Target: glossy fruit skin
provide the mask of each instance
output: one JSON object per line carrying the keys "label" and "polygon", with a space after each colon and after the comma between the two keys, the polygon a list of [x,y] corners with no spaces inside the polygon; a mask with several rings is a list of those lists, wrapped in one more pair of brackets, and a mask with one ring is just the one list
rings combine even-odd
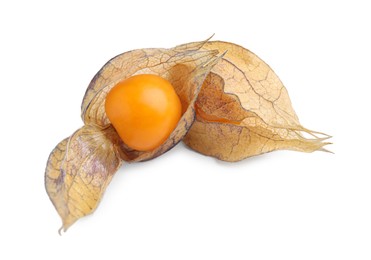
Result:
{"label": "glossy fruit skin", "polygon": [[181,103],[173,87],[170,82],[160,76],[149,74],[139,74],[131,77],[120,82],[111,89],[106,98],[105,105],[105,110],[108,118],[125,144],[134,149],[140,151],[150,151],[161,145],[169,136],[176,126],[181,116]]}

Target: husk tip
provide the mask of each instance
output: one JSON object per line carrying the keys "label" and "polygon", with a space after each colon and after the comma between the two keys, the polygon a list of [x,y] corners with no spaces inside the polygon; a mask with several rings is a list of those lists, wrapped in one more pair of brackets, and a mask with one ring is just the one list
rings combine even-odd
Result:
{"label": "husk tip", "polygon": [[323,145],[318,151],[326,152],[329,153],[334,154],[334,152],[325,148],[324,147],[324,146],[333,144],[330,142],[325,142],[327,143],[323,143]]}
{"label": "husk tip", "polygon": [[61,237],[62,236],[62,232],[65,233],[66,231],[66,230],[63,225],[58,229],[58,233]]}

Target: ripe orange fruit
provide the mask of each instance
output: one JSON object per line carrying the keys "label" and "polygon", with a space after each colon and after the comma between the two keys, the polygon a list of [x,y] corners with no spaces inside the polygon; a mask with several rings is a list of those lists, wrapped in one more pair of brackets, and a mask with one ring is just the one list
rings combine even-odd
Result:
{"label": "ripe orange fruit", "polygon": [[105,105],[105,109],[107,116],[122,140],[130,147],[136,150],[143,151],[150,151],[161,145],[169,136],[176,126],[181,116],[181,104],[179,98],[170,82],[160,76],[148,74],[142,74],[133,76],[120,82],[111,89],[106,98]]}

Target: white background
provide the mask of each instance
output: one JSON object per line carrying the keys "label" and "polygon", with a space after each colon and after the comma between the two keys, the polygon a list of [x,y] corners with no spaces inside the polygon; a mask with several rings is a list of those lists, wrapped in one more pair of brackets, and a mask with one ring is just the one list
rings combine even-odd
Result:
{"label": "white background", "polygon": [[[1,1],[0,6],[0,98],[1,128],[0,259],[203,259],[358,259],[371,259],[371,239],[370,94],[370,23],[370,10],[365,1],[212,1],[208,3],[201,1],[87,1],[36,1]],[[95,214],[79,221],[60,237],[57,232],[61,222],[44,189],[44,173],[47,157],[56,144],[82,125],[80,117],[80,103],[90,80],[106,61],[118,54],[132,49],[150,47],[172,47],[178,44],[205,39],[214,33],[214,39],[235,42],[255,52],[273,68],[287,87],[294,107],[304,126],[333,135],[333,145],[328,147],[334,154],[319,152],[309,154],[286,151],[275,152],[236,163],[224,163],[193,152],[181,144],[163,156],[148,162],[123,166],[115,176]]]}

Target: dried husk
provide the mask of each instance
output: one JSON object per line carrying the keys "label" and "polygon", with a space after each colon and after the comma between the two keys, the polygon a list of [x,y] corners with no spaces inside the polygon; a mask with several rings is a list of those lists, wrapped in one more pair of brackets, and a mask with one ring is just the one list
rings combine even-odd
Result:
{"label": "dried husk", "polygon": [[116,133],[112,127],[108,127],[104,129],[89,125],[85,125],[68,138],[65,139],[58,144],[50,154],[47,164],[45,176],[45,185],[49,196],[61,218],[63,223],[62,229],[65,231],[78,219],[93,212],[98,205],[108,184],[109,184],[114,174],[122,164],[118,151],[118,145]]}
{"label": "dried husk", "polygon": [[183,141],[194,150],[206,155],[212,156],[224,161],[238,161],[245,158],[281,149],[286,149],[307,152],[319,150],[328,143],[324,142],[330,136],[309,130],[300,125],[297,115],[293,109],[286,89],[280,80],[270,67],[256,55],[241,46],[226,42],[208,42],[202,46],[206,50],[215,50],[226,53],[212,69],[204,83],[196,103],[196,110],[197,118]]}
{"label": "dried husk", "polygon": [[123,160],[132,162],[152,159],[164,153],[181,141],[194,121],[195,114],[194,109],[194,104],[203,82],[213,66],[217,63],[220,57],[217,57],[218,51],[212,50],[200,49],[207,42],[198,42],[189,44],[181,45],[172,49],[144,49],[131,51],[117,56],[109,61],[96,75],[93,79],[88,88],[82,103],[82,118],[86,124],[92,124],[104,127],[110,124],[105,112],[104,107],[105,98],[110,89],[120,81],[137,74],[156,74],[168,80],[172,84],[180,99],[182,104],[182,116],[177,126],[168,139],[159,147],[149,152],[142,152],[130,149],[121,141],[121,156]]}
{"label": "dried husk", "polygon": [[[287,91],[277,76],[268,65],[250,51],[232,43],[204,41],[184,44],[171,49],[143,49],[130,51],[119,55],[107,62],[95,76],[88,87],[81,105],[81,114],[84,125],[69,137],[60,142],[51,153],[48,160],[45,175],[45,185],[49,196],[63,222],[61,230],[65,231],[80,218],[92,213],[98,205],[108,184],[123,162],[136,162],[152,159],[166,152],[182,140],[195,151],[227,161],[236,161],[252,156],[280,149],[288,149],[306,152],[321,150],[326,143],[327,135],[309,130],[300,125],[298,118],[292,107]],[[104,108],[105,98],[110,89],[120,81],[137,74],[156,74],[170,81],[182,102],[182,116],[177,126],[168,139],[159,147],[149,152],[142,152],[131,149],[121,140],[106,115]]]}
{"label": "dried husk", "polygon": [[[119,168],[123,160],[129,162],[142,161],[152,159],[171,149],[175,145],[182,140],[193,123],[195,116],[194,104],[203,82],[210,70],[218,61],[218,51],[201,49],[205,42],[194,43],[182,45],[171,49],[144,49],[127,52],[117,56],[107,62],[92,80],[84,96],[81,108],[84,126],[78,130],[74,134],[60,142],[51,153],[48,160],[45,175],[45,184],[47,192],[58,213],[62,219],[63,225],[61,229],[65,231],[78,219],[93,212],[99,203],[107,186],[115,173]],[[143,73],[159,75],[170,81],[182,102],[182,116],[177,126],[170,136],[161,146],[150,152],[140,152],[131,149],[124,144],[110,123],[105,113],[104,108],[105,97],[111,88],[120,81],[134,75]]]}

